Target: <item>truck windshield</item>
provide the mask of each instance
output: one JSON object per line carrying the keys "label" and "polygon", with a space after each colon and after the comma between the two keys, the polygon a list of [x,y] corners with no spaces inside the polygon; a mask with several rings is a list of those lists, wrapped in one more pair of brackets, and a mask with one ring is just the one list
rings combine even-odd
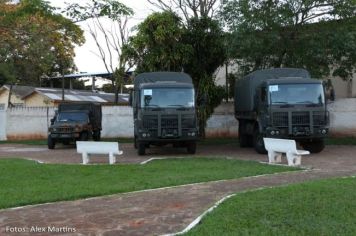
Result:
{"label": "truck windshield", "polygon": [[324,104],[324,93],[323,88],[321,84],[281,84],[277,85],[270,85],[269,88],[270,100],[271,98],[271,104],[315,104],[320,105]]}
{"label": "truck windshield", "polygon": [[194,107],[195,102],[194,101],[194,90],[191,88],[151,88],[149,89],[142,89],[141,94],[141,107]]}
{"label": "truck windshield", "polygon": [[79,112],[63,112],[58,115],[57,121],[61,122],[76,121],[87,121],[88,119],[88,115],[87,113]]}

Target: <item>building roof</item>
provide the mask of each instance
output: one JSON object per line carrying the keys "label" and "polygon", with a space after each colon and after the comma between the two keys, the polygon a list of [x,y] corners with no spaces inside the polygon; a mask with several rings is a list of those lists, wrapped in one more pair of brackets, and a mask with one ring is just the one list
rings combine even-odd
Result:
{"label": "building roof", "polygon": [[[65,101],[77,101],[75,102],[82,101],[94,102],[105,103],[114,103],[115,101],[115,94],[113,93],[109,93],[93,91],[81,90],[71,90],[65,89],[64,92],[65,97]],[[54,88],[35,88],[35,91],[32,93],[38,93],[46,97],[50,100],[55,101],[62,101],[62,89]],[[119,94],[118,98],[118,102],[120,103],[124,103],[124,104],[128,103],[129,98],[129,94]]]}
{"label": "building roof", "polygon": [[[73,90],[65,89],[64,91],[65,97],[65,101],[84,101],[88,102],[111,103],[115,103],[115,93],[107,93],[98,91],[78,90]],[[14,85],[12,88],[12,93],[15,94],[23,100],[33,94],[37,93],[45,97],[54,102],[58,102],[62,101],[62,88],[37,88],[29,86],[22,86]],[[129,94],[118,94],[118,103],[123,104],[128,104],[129,98]],[[0,88],[0,90],[9,90],[11,85],[5,85]]]}
{"label": "building roof", "polygon": [[[15,95],[22,99],[28,95],[34,92],[35,88],[36,87],[29,86],[25,86],[13,85],[12,88],[12,94],[16,94]],[[10,85],[3,85],[0,89],[1,90],[10,90]]]}

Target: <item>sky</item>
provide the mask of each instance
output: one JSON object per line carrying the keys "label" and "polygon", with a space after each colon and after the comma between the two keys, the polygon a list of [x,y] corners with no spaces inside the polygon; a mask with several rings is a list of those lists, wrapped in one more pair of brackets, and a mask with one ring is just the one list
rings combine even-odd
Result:
{"label": "sky", "polygon": [[[75,51],[76,55],[75,59],[75,63],[78,69],[78,72],[97,73],[106,72],[105,66],[99,57],[94,53],[98,53],[97,47],[94,41],[88,31],[87,22],[82,23],[78,24],[84,31],[84,35],[86,40],[85,44],[79,47],[76,47]],[[149,4],[146,0],[120,0],[120,2],[130,7],[134,10],[135,14],[129,21],[130,27],[132,27],[143,21],[147,16],[153,12],[153,6]],[[76,3],[83,4],[86,2],[90,2],[90,0],[46,0],[53,6],[62,8],[66,6],[66,3]],[[108,28],[110,24],[109,22],[105,22]],[[117,58],[113,61],[117,62]]]}

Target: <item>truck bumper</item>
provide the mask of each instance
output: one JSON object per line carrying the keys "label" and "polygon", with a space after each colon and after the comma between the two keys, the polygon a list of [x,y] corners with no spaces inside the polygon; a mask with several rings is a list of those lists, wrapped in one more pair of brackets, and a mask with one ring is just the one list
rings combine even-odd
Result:
{"label": "truck bumper", "polygon": [[283,129],[279,128],[272,127],[268,127],[266,130],[265,136],[271,138],[289,138],[298,140],[299,139],[319,139],[324,138],[328,135],[329,131],[329,127],[321,127],[313,128],[313,130],[304,127],[299,129],[293,129],[289,130],[288,128]]}
{"label": "truck bumper", "polygon": [[80,137],[80,133],[50,133],[50,137],[53,139],[58,140],[75,140],[79,138]]}

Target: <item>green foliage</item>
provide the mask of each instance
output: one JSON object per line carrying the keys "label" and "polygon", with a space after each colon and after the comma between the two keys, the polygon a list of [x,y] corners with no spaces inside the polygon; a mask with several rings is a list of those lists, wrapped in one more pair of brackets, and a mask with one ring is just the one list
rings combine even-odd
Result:
{"label": "green foliage", "polygon": [[21,84],[27,84],[38,85],[40,76],[44,74],[49,75],[55,72],[70,72],[75,69],[73,60],[74,56],[74,45],[81,45],[84,41],[83,32],[79,27],[69,20],[58,14],[54,13],[55,9],[49,6],[48,3],[42,0],[23,0],[16,4],[6,1],[0,2],[0,64],[6,64],[6,68],[11,68],[11,76],[16,78],[17,82]]}
{"label": "green foliage", "polygon": [[235,196],[227,200],[211,213],[202,219],[202,223],[185,235],[279,235],[283,236],[290,235],[354,235],[356,231],[356,225],[354,220],[356,216],[355,210],[356,206],[354,199],[356,198],[356,179],[351,177],[310,182],[291,185],[284,187],[266,189],[244,193],[239,193]]}
{"label": "green foliage", "polygon": [[6,83],[11,83],[15,81],[16,81],[16,77],[14,75],[12,71],[15,70],[13,69],[11,64],[4,63],[0,63],[0,86],[4,85]]}
{"label": "green foliage", "polygon": [[236,160],[228,160],[221,158],[188,158],[184,159],[180,158],[176,159],[173,158],[168,160],[159,160],[151,162],[145,165],[136,164],[126,165],[92,165],[87,166],[79,165],[39,164],[33,161],[10,159],[0,160],[0,209],[17,206],[65,200],[71,200],[95,196],[99,196],[155,188],[225,179],[231,179],[264,174],[268,174],[287,171],[293,171],[299,169],[279,166],[272,166],[261,164],[257,162]]}
{"label": "green foliage", "polygon": [[192,46],[183,42],[184,29],[180,18],[172,12],[166,11],[164,12],[154,13],[147,17],[142,23],[137,26],[137,34],[130,39],[129,44],[126,49],[126,54],[136,62],[137,67],[136,71],[139,73],[141,72],[158,71],[182,71],[184,64],[188,63],[192,53]]}
{"label": "green foliage", "polygon": [[133,10],[120,2],[115,0],[91,0],[91,2],[85,5],[81,5],[76,3],[70,5],[65,9],[65,13],[73,19],[77,21],[83,21],[94,18],[99,17],[107,17],[113,20],[119,20],[121,16],[127,16],[133,14]]}
{"label": "green foliage", "polygon": [[205,128],[207,120],[213,112],[215,107],[217,107],[225,96],[225,91],[223,87],[216,86],[214,82],[213,74],[219,66],[223,64],[226,59],[224,40],[224,35],[217,21],[204,17],[206,18],[192,18],[188,20],[186,31],[184,35],[184,42],[192,46],[192,56],[189,60],[189,63],[184,64],[184,70],[193,77],[198,101],[205,100],[205,104],[201,104],[198,115],[199,121],[200,135],[204,137],[205,135]]}
{"label": "green foliage", "polygon": [[253,1],[243,0],[239,1],[225,0],[220,15],[222,20],[232,33],[230,41],[230,58],[238,59],[245,73],[258,69],[274,67],[299,67],[308,69],[314,77],[328,76],[331,72],[344,78],[350,77],[355,69],[356,61],[356,21],[355,0],[336,1],[330,0],[307,0],[287,1],[283,0],[271,1]]}

